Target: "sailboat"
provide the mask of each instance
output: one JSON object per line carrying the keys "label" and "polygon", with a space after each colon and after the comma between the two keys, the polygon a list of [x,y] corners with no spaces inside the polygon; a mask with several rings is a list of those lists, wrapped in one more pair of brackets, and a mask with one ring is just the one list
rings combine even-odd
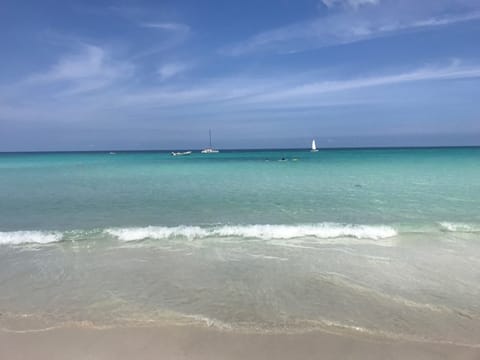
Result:
{"label": "sailboat", "polygon": [[316,143],[314,139],[313,138],[311,148],[311,152],[318,152],[316,145]]}
{"label": "sailboat", "polygon": [[211,137],[211,129],[209,129],[209,147],[206,148],[201,151],[201,153],[206,154],[217,153],[220,151],[216,149],[215,150],[212,146]]}

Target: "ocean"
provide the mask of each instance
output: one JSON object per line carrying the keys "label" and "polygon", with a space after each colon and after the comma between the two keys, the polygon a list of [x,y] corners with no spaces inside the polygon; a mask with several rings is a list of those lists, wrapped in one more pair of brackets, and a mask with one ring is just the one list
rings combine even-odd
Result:
{"label": "ocean", "polygon": [[407,340],[476,345],[480,342],[480,148],[436,148],[428,149],[343,149],[327,150],[223,151],[219,153],[172,157],[168,152],[0,153],[0,322],[3,326],[40,321],[47,327],[81,324],[98,327],[145,326],[168,323],[213,326],[229,331],[258,332],[301,332],[317,329],[335,333],[348,333]]}

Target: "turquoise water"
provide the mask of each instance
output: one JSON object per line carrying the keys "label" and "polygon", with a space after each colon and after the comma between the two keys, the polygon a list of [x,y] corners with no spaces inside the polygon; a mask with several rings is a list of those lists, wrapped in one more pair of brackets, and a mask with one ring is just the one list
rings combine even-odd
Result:
{"label": "turquoise water", "polygon": [[[403,227],[435,226],[439,222],[480,223],[480,148],[456,149],[370,150],[335,150],[312,153],[306,151],[226,152],[208,155],[196,154],[186,157],[173,157],[166,153],[119,153],[112,155],[105,153],[7,154],[0,155],[0,229],[5,231],[20,230],[64,230],[157,225],[268,224],[290,224],[330,222],[352,224],[385,224]],[[289,161],[277,161],[283,157]]]}
{"label": "turquoise water", "polygon": [[173,157],[164,152],[0,154],[0,323],[4,327],[30,317],[44,321],[48,326],[87,322],[93,326],[149,325],[167,322],[204,324],[225,329],[247,331],[303,331],[313,329],[385,337],[479,345],[480,339],[480,148],[448,149],[384,149],[304,151],[226,151],[216,154]]}

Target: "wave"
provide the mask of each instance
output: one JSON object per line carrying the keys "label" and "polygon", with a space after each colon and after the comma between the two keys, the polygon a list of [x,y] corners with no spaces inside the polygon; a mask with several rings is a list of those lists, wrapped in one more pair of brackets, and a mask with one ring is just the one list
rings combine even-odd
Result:
{"label": "wave", "polygon": [[441,222],[440,225],[442,229],[442,230],[450,232],[462,232],[469,233],[480,232],[480,225],[464,223],[450,222]]}
{"label": "wave", "polygon": [[197,226],[178,226],[174,227],[152,226],[148,226],[146,227],[116,228],[106,229],[104,232],[123,241],[135,241],[147,239],[158,239],[181,238],[194,239],[207,237],[210,233],[206,230]]}
{"label": "wave", "polygon": [[[146,240],[179,239],[193,240],[211,238],[227,238],[273,240],[279,241],[300,238],[325,239],[341,239],[371,240],[375,241],[392,238],[399,234],[399,230],[391,226],[385,225],[370,225],[331,223],[325,222],[312,224],[262,224],[191,226],[187,225],[171,226],[124,227],[88,230],[52,231],[27,230],[0,232],[0,245],[12,244],[13,245],[34,243],[45,244],[63,241],[72,241],[92,239],[100,239],[106,235],[125,242]],[[454,232],[475,233],[480,232],[480,224],[453,222],[439,222],[436,227],[425,228],[427,232]],[[412,229],[406,226],[400,226],[401,233],[411,233]]]}
{"label": "wave", "polygon": [[397,235],[397,231],[392,227],[384,225],[375,226],[371,225],[359,225],[327,223],[321,223],[317,224],[281,225],[228,225],[207,227],[191,226],[182,226],[172,227],[154,226],[130,228],[111,228],[104,231],[122,241],[136,241],[148,239],[164,239],[185,238],[191,240],[212,237],[226,237],[260,239],[291,239],[305,237],[310,237],[324,239],[346,237],[350,237],[360,239],[371,239],[375,240],[389,238]]}
{"label": "wave", "polygon": [[0,245],[9,244],[14,245],[31,243],[35,243],[44,244],[61,241],[63,237],[63,234],[59,232],[49,231],[12,231],[10,232],[0,232]]}

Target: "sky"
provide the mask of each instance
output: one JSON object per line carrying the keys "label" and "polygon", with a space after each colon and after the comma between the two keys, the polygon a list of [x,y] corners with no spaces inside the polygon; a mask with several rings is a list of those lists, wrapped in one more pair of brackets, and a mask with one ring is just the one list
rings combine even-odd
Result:
{"label": "sky", "polygon": [[132,149],[197,149],[208,145],[208,129],[212,128],[213,146],[220,148],[275,148],[308,147],[314,137],[318,147],[408,146],[451,146],[480,145],[480,0],[252,0],[232,1],[218,0],[106,1],[0,0],[0,151],[30,151]]}

